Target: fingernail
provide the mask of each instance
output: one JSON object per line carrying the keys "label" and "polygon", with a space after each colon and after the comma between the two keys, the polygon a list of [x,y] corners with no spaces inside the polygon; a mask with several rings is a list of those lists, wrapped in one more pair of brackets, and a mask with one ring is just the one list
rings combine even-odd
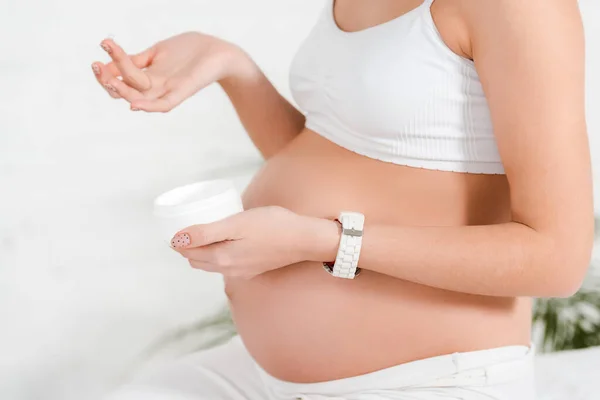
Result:
{"label": "fingernail", "polygon": [[116,88],[110,84],[104,84],[105,89],[107,89],[108,90],[116,93]]}
{"label": "fingernail", "polygon": [[93,64],[92,67],[92,69],[95,75],[99,75],[100,73],[100,68],[95,64]]}
{"label": "fingernail", "polygon": [[104,43],[100,44],[101,48],[109,54],[113,53],[112,52],[112,49],[107,45]]}
{"label": "fingernail", "polygon": [[131,111],[140,111],[140,109],[138,108],[133,107],[132,106]]}
{"label": "fingernail", "polygon": [[181,248],[186,247],[190,245],[191,241],[189,234],[185,233],[180,233],[176,235],[175,235],[171,242],[172,247],[177,248]]}

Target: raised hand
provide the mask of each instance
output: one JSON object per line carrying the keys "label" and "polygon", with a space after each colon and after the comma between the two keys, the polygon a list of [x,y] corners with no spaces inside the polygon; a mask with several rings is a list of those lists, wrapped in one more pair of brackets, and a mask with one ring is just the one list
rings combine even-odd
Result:
{"label": "raised hand", "polygon": [[129,55],[111,39],[102,40],[101,46],[113,60],[107,64],[93,62],[92,68],[98,81],[108,92],[112,98],[126,100],[134,111],[141,110],[152,112],[168,112],[203,88],[214,82],[218,82],[237,76],[252,75],[257,69],[250,59],[239,47],[215,37],[195,32],[187,32],[159,42],[139,54]]}

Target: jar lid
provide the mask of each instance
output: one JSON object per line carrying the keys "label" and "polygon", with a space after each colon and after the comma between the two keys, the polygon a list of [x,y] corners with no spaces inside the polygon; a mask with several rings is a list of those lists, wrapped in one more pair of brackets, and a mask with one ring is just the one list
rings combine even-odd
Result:
{"label": "jar lid", "polygon": [[175,188],[160,195],[154,200],[154,215],[161,217],[170,217],[198,211],[206,208],[230,207],[232,202],[239,202],[240,197],[232,182],[227,180],[219,179],[199,182]]}

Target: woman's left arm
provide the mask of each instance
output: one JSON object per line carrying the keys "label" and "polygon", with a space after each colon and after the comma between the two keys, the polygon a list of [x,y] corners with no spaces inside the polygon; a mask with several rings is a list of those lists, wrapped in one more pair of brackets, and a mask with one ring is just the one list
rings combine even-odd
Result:
{"label": "woman's left arm", "polygon": [[513,0],[487,1],[471,0],[468,9],[473,57],[490,107],[496,139],[509,184],[512,215],[512,222],[494,225],[454,227],[420,227],[366,226],[360,260],[360,267],[422,284],[455,291],[486,295],[509,296],[561,297],[573,294],[580,286],[590,261],[593,238],[593,200],[590,156],[585,118],[584,71],[584,36],[577,0]]}
{"label": "woman's left arm", "polygon": [[[409,227],[370,224],[367,218],[359,262],[361,268],[429,286],[453,291],[494,296],[567,297],[579,289],[590,260],[594,227],[591,167],[584,108],[584,40],[581,20],[576,0],[463,0],[468,6],[473,57],[488,100],[498,145],[510,188],[512,222],[481,226]],[[194,267],[227,275],[250,278],[266,271],[301,261],[332,261],[336,256],[340,233],[338,224],[329,220],[300,216],[278,207],[266,207],[247,211],[214,224],[190,226],[176,236],[173,245]]]}

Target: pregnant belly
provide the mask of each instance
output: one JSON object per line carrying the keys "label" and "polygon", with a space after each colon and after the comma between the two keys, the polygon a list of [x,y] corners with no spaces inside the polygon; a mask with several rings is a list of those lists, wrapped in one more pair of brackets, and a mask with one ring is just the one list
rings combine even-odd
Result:
{"label": "pregnant belly", "polygon": [[[315,382],[359,375],[405,362],[458,351],[468,351],[505,345],[529,343],[530,304],[528,299],[496,298],[463,294],[427,287],[368,271],[351,281],[334,278],[325,272],[320,264],[307,262],[288,266],[248,280],[226,279],[226,290],[238,330],[251,355],[268,372],[281,379],[297,382]],[[369,224],[428,225],[442,226],[499,223],[509,219],[508,186],[504,176],[462,174],[405,167],[366,158],[341,148],[306,129],[284,150],[269,160],[244,193],[245,208],[279,205],[304,215],[333,218],[342,210],[363,211]]]}

